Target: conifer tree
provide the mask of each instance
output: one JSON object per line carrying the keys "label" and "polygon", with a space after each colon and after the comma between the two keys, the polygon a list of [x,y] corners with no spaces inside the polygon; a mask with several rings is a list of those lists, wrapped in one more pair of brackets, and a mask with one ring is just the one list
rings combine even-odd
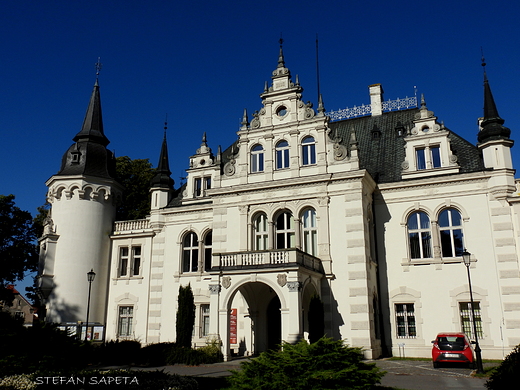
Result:
{"label": "conifer tree", "polygon": [[179,286],[178,305],[176,320],[176,344],[183,347],[190,348],[195,319],[195,311],[194,298],[190,283],[186,286]]}

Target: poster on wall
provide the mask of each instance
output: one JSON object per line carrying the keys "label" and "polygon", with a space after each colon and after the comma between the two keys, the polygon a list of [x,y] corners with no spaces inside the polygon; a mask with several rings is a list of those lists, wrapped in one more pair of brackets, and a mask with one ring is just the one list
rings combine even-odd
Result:
{"label": "poster on wall", "polygon": [[231,309],[230,316],[230,344],[237,344],[237,309],[235,308],[236,309]]}

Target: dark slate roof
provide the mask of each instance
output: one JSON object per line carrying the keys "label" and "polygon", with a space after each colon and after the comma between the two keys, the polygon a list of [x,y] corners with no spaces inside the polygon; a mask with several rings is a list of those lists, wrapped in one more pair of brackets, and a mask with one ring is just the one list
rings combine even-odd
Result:
{"label": "dark slate roof", "polygon": [[109,141],[104,134],[102,116],[100,95],[98,82],[96,80],[87,109],[81,130],[76,135],[73,139],[76,143],[70,146],[63,156],[61,167],[57,175],[86,175],[104,178],[115,178],[115,158],[112,152],[106,149]]}
{"label": "dark slate roof", "polygon": [[[414,127],[415,114],[420,113],[418,108],[404,110],[388,112],[378,116],[366,116],[333,122],[329,124],[331,138],[335,139],[336,133],[341,139],[341,143],[351,150],[349,145],[352,130],[354,131],[358,145],[358,154],[361,169],[366,169],[377,183],[383,183],[401,181],[402,164],[405,159],[405,144],[404,135]],[[484,169],[478,148],[450,131],[449,137],[451,144],[452,152],[457,155],[461,173],[477,171]],[[402,136],[398,135],[397,127],[402,127],[404,131]]]}

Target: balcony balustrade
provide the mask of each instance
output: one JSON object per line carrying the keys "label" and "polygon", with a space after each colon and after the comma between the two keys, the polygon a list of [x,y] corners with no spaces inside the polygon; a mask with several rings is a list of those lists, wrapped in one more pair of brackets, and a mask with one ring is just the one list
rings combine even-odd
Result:
{"label": "balcony balustrade", "polygon": [[295,248],[283,249],[263,251],[254,251],[213,254],[213,258],[218,257],[218,267],[223,270],[228,269],[247,269],[270,268],[278,268],[296,266],[302,266],[317,272],[323,273],[323,267],[320,259]]}

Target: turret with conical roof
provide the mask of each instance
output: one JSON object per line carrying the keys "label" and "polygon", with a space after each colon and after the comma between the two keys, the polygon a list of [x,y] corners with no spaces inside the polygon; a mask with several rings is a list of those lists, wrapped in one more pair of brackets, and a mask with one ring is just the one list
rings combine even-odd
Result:
{"label": "turret with conical roof", "polygon": [[92,269],[97,275],[92,284],[89,323],[105,324],[107,290],[109,274],[110,235],[113,229],[116,203],[121,193],[121,187],[115,180],[115,160],[113,154],[106,147],[109,142],[104,133],[98,80],[96,80],[81,129],[73,139],[76,143],[72,144],[63,156],[60,171],[46,182],[48,189],[47,198],[51,206],[51,216],[46,223],[46,228],[40,242],[41,273],[39,277],[40,290],[45,298],[48,321],[59,323],[85,321],[88,285],[86,274]]}
{"label": "turret with conical roof", "polygon": [[152,193],[151,202],[151,210],[155,210],[167,206],[170,200],[173,191],[174,181],[171,177],[171,172],[169,166],[166,132],[166,122],[165,124],[165,129],[158,165],[156,170],[156,174],[152,179],[150,192]]}
{"label": "turret with conical roof", "polygon": [[480,123],[480,130],[478,134],[478,145],[482,152],[484,164],[486,168],[500,169],[501,168],[513,169],[511,153],[510,149],[514,142],[509,138],[511,134],[511,130],[503,125],[505,121],[500,116],[498,112],[488,80],[485,68],[485,63],[483,60],[482,65],[484,68],[484,109],[483,116]]}

